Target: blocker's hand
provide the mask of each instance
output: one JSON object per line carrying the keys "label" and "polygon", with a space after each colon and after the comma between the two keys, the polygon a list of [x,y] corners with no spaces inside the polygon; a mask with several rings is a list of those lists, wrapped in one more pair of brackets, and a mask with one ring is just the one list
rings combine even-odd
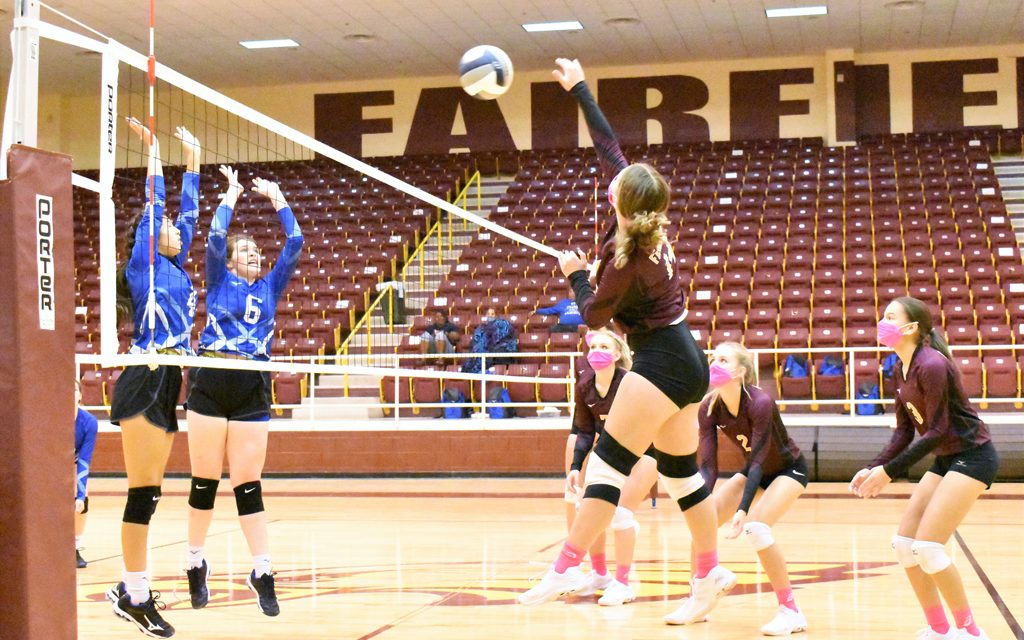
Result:
{"label": "blocker's hand", "polygon": [[220,196],[222,201],[231,201],[226,203],[233,207],[234,201],[245,191],[238,179],[238,171],[227,165],[220,165],[219,170],[222,175],[228,180],[228,186],[224,193]]}
{"label": "blocker's hand", "polygon": [[588,267],[585,253],[581,249],[563,251],[559,256],[559,264],[563,274],[567,277],[578,271],[586,271]]}
{"label": "blocker's hand", "polygon": [[569,91],[577,84],[585,80],[584,71],[578,59],[557,58],[555,61],[559,68],[552,71],[552,75],[560,84],[564,90]]}
{"label": "blocker's hand", "polygon": [[280,209],[287,204],[278,183],[262,178],[258,177],[253,179],[252,191],[260,194],[268,198],[273,204],[276,209]]}
{"label": "blocker's hand", "polygon": [[149,128],[139,120],[133,116],[125,118],[129,127],[143,142],[147,142],[151,141],[153,145],[156,145],[156,137],[151,137]]}

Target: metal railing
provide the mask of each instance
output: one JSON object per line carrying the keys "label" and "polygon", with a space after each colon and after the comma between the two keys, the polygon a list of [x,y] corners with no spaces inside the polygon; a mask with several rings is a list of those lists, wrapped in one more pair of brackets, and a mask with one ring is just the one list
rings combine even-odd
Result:
{"label": "metal railing", "polygon": [[[401,283],[403,301],[411,298],[407,295],[416,283],[420,292],[429,289],[426,275],[444,277],[451,265],[445,263],[454,257],[456,244],[454,237],[460,222],[436,209],[434,223],[413,251],[407,257],[401,270],[392,274],[392,280],[381,283],[383,289],[367,305],[365,313],[353,326],[349,334],[337,350],[337,364],[376,364],[374,356],[392,352],[400,343],[402,334],[396,334],[396,307],[398,295],[393,283]],[[471,175],[467,175],[452,202],[464,209],[469,209],[471,200],[475,197],[475,208],[479,212],[482,208],[481,174],[477,171]],[[353,353],[357,347],[355,343],[360,336],[365,336],[365,353]],[[460,230],[472,232],[476,226],[462,220]],[[418,277],[412,274],[413,267],[418,269]],[[412,309],[414,314],[422,313],[421,309]],[[431,250],[436,254],[427,258]],[[374,329],[382,330],[376,334]]]}
{"label": "metal railing", "polygon": [[[772,378],[760,380],[760,386],[774,385],[778,393],[777,402],[783,415],[794,415],[786,410],[792,407],[808,407],[815,411],[825,407],[844,407],[841,413],[831,412],[835,417],[845,414],[852,424],[877,424],[877,416],[857,416],[856,407],[862,405],[890,406],[894,399],[885,396],[885,382],[882,376],[880,354],[892,352],[884,347],[801,348],[751,350],[758,368],[771,370]],[[504,408],[568,408],[574,405],[574,374],[581,352],[474,353],[430,354],[428,358],[456,363],[475,358],[481,360],[481,371],[487,371],[494,359],[510,359],[519,365],[534,360],[557,360],[567,363],[566,377],[562,379],[522,378],[490,374],[470,383],[471,388],[479,384],[481,398],[468,398],[462,403],[418,403],[410,390],[410,402],[402,402],[401,384],[409,385],[418,376],[415,369],[401,367],[405,363],[420,360],[425,356],[418,354],[386,354],[391,366],[379,368],[378,392],[383,378],[392,378],[394,400],[388,401],[378,398],[361,401],[349,397],[343,406],[353,409],[387,410],[396,422],[410,410],[416,414],[422,409],[458,407],[476,410],[478,416],[485,416],[492,405],[487,399],[487,385],[499,384],[504,387],[512,383],[563,384],[567,386],[565,402],[545,402],[540,400],[538,385],[536,402],[500,403]],[[1020,372],[1016,363],[1018,355],[1024,351],[1024,344],[1005,345],[961,345],[949,347],[954,354],[1014,353],[1009,359],[1013,363],[1016,393],[1008,397],[989,395],[988,372],[982,365],[982,394],[969,400],[984,412],[1003,407],[1005,412],[1024,407]],[[782,389],[784,357],[792,354],[809,356],[810,397],[786,397]],[[827,355],[842,355],[844,362],[844,397],[820,398],[817,388],[821,375],[816,372],[821,358]],[[274,410],[309,410],[309,421],[318,421],[317,411],[326,408],[326,402],[318,401],[315,375],[309,375],[306,384],[307,394],[299,404],[274,404]],[[856,383],[862,372],[879,386],[880,399],[857,399]],[[278,357],[273,360],[279,363],[337,364],[335,356]],[[857,357],[866,355],[869,362],[866,371],[858,368]],[[106,411],[110,407],[106,405],[83,406],[86,410]],[[111,389],[104,394],[108,403],[112,393]],[[771,365],[762,366],[766,359],[771,359]],[[445,377],[439,372],[440,380],[442,385]]]}

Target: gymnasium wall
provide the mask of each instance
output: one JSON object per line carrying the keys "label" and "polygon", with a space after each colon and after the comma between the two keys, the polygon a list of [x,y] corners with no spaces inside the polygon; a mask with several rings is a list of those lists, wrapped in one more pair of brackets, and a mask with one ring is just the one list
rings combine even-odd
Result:
{"label": "gymnasium wall", "polygon": [[[853,140],[858,134],[942,130],[973,126],[1014,127],[1024,123],[1024,45],[870,53],[836,49],[817,56],[639,65],[587,69],[588,79],[597,90],[620,135],[628,143],[817,136],[833,144]],[[295,128],[358,156],[442,153],[457,150],[525,149],[590,144],[573,104],[544,71],[517,73],[512,90],[498,101],[474,101],[458,89],[454,69],[452,76],[268,87],[222,88],[224,93]],[[100,103],[98,91],[93,95],[42,95],[40,113],[40,146],[72,154],[77,168],[95,168]]]}

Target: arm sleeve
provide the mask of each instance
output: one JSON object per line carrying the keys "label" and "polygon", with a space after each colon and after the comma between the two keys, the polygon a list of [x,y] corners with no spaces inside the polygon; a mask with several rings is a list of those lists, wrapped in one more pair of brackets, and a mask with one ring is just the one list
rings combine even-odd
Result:
{"label": "arm sleeve", "polygon": [[[129,259],[128,267],[134,270],[140,270],[148,267],[149,261],[149,242],[148,244],[150,220],[151,216],[155,233],[158,237],[163,218],[166,196],[164,178],[160,175],[148,177],[146,185],[146,202],[142,218],[136,230],[135,241],[132,253]],[[154,199],[150,201],[151,185]],[[158,241],[155,237],[154,242]]]}
{"label": "arm sleeve", "polygon": [[176,225],[181,235],[181,250],[178,256],[179,260],[184,260],[188,253],[194,236],[195,229],[198,219],[198,201],[199,173],[187,171],[183,174],[180,204],[180,214],[177,220]]}
{"label": "arm sleeve", "polygon": [[712,417],[707,415],[707,408],[703,403],[699,410],[699,443],[698,450],[699,470],[708,488],[712,490],[717,480],[719,471],[717,455],[718,441],[717,430]]}
{"label": "arm sleeve", "polygon": [[76,459],[76,500],[83,500],[87,494],[87,483],[97,435],[97,421],[91,415],[85,431],[83,442]]}
{"label": "arm sleeve", "polygon": [[[905,474],[910,468],[940,445],[945,434],[949,430],[950,420],[948,399],[950,384],[948,369],[935,367],[921,372],[920,377],[922,386],[929,391],[923,410],[929,425],[928,430],[915,442],[909,446],[904,445],[902,452],[897,453],[888,461],[881,464],[890,478]],[[906,442],[910,443],[913,438],[913,429],[908,415],[906,421],[908,425]]]}
{"label": "arm sleeve", "polygon": [[578,432],[573,453],[573,458],[570,469],[575,470],[581,470],[586,457],[593,448],[595,437],[594,432]]}
{"label": "arm sleeve", "polygon": [[763,466],[771,450],[771,440],[775,417],[774,404],[763,406],[759,406],[752,411],[751,420],[753,427],[752,435],[751,450],[745,470],[746,482],[740,504],[738,509],[748,513],[763,476]]}
{"label": "arm sleeve", "polygon": [[209,292],[222,282],[227,273],[227,232],[232,218],[233,210],[229,205],[221,204],[217,209],[213,218],[207,242],[207,256],[206,260],[207,278],[206,287]]}
{"label": "arm sleeve", "polygon": [[295,217],[290,207],[284,206],[278,212],[286,237],[285,245],[279,258],[269,276],[272,289],[275,297],[279,298],[294,272],[299,261],[304,241],[303,235]]}
{"label": "arm sleeve", "polygon": [[570,274],[570,281],[574,291],[581,316],[588,327],[601,327],[606,325],[612,318],[620,302],[627,292],[630,285],[630,279],[627,274],[629,267],[622,269],[616,269],[613,264],[604,270],[598,291],[594,292],[590,284],[587,273],[584,269]]}
{"label": "arm sleeve", "polygon": [[575,96],[581,107],[591,137],[593,141],[602,165],[607,170],[616,174],[628,166],[628,162],[624,156],[618,141],[611,127],[586,83],[580,82],[572,88],[571,93]]}

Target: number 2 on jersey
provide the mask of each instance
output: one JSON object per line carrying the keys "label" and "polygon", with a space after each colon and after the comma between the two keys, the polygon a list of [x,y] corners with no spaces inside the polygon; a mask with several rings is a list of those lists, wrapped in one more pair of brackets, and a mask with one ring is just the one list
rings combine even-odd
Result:
{"label": "number 2 on jersey", "polygon": [[736,436],[736,437],[744,451],[751,452],[751,448],[748,445],[748,439],[744,434],[740,434]]}
{"label": "number 2 on jersey", "polygon": [[263,301],[249,293],[246,300],[246,309],[244,317],[244,321],[249,324],[256,324],[260,318],[261,312],[259,305]]}

